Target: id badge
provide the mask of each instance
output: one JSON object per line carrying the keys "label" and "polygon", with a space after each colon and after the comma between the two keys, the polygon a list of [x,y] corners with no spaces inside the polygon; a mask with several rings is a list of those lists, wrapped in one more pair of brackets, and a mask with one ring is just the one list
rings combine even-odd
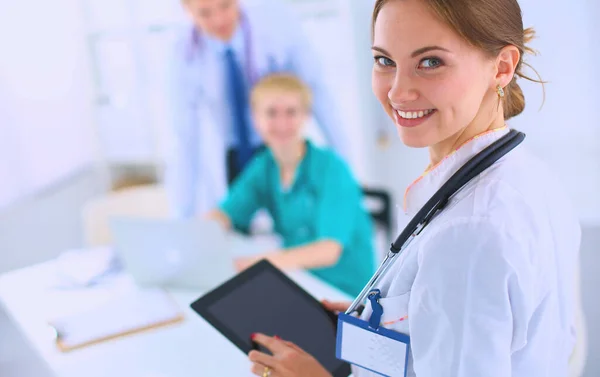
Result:
{"label": "id badge", "polygon": [[407,377],[410,346],[410,336],[379,326],[379,322],[383,311],[381,305],[376,301],[379,297],[373,297],[376,299],[371,301],[374,310],[370,320],[366,321],[347,314],[339,313],[338,321],[336,354],[337,358],[383,376],[396,377]]}

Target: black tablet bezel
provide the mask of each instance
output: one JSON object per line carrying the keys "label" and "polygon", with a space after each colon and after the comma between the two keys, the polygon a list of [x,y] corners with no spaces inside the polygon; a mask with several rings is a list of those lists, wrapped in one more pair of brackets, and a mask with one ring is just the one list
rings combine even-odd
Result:
{"label": "black tablet bezel", "polygon": [[[309,293],[286,275],[266,260],[261,260],[247,269],[201,297],[189,305],[194,311],[202,317],[244,353],[249,353],[253,347],[248,347],[245,342],[231,331],[213,315],[207,310],[211,305],[225,296],[254,277],[265,271],[269,271],[278,276],[283,283],[287,284],[307,299],[307,302],[320,308],[331,318],[333,327],[337,327],[337,315],[324,308],[322,304]],[[340,360],[343,364],[336,371],[330,371],[334,377],[348,377],[351,373],[351,365]]]}

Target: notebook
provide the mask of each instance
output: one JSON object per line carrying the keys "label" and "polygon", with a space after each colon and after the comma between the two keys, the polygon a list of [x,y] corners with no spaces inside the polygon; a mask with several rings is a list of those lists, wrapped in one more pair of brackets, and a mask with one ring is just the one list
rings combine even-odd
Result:
{"label": "notebook", "polygon": [[89,311],[51,321],[50,325],[55,331],[57,347],[64,352],[69,351],[101,342],[149,330],[176,323],[184,320],[184,315],[166,291],[156,288],[157,289],[138,290],[125,294],[107,302],[99,307]]}

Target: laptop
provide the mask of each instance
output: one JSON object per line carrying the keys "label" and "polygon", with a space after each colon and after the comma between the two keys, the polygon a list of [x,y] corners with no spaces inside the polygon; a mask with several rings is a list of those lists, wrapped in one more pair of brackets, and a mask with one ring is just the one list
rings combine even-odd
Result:
{"label": "laptop", "polygon": [[218,222],[197,219],[187,220],[155,219],[118,217],[110,220],[110,226],[114,241],[115,252],[124,267],[133,277],[136,282],[140,286],[206,290],[213,288],[235,275],[234,261],[231,251],[231,243],[226,230]]}

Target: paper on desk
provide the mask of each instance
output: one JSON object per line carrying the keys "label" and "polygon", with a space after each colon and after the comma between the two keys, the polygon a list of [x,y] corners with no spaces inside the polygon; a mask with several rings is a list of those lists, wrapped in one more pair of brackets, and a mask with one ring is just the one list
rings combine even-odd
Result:
{"label": "paper on desk", "polygon": [[85,287],[91,285],[112,269],[116,268],[117,263],[114,251],[111,247],[97,247],[88,249],[78,249],[68,250],[60,254],[56,261],[57,275],[60,284],[66,287]]}
{"label": "paper on desk", "polygon": [[168,293],[161,289],[149,289],[147,290],[139,290],[120,296],[116,299],[112,300],[93,310],[51,321],[50,325],[55,329],[57,337],[57,345],[63,352],[104,341],[178,322],[184,319],[183,315]]}

